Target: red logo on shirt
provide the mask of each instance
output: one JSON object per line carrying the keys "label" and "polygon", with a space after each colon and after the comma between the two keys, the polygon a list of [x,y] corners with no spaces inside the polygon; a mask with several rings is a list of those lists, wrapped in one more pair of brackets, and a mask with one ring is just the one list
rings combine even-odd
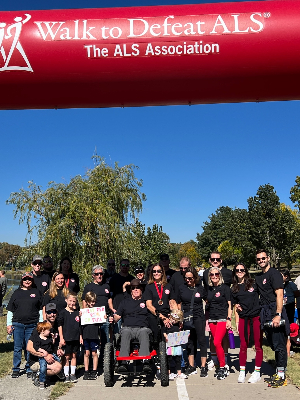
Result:
{"label": "red logo on shirt", "polygon": [[267,281],[265,278],[263,281],[263,283],[264,285]]}
{"label": "red logo on shirt", "polygon": [[42,286],[47,286],[47,282],[42,282]]}
{"label": "red logo on shirt", "polygon": [[254,288],[252,286],[249,290],[248,288],[248,292],[253,292],[254,290]]}
{"label": "red logo on shirt", "polygon": [[109,290],[107,289],[104,290],[106,291],[104,292],[109,293]]}
{"label": "red logo on shirt", "polygon": [[220,292],[217,292],[215,295],[215,297],[220,297]]}
{"label": "red logo on shirt", "polygon": [[200,293],[197,292],[195,295],[195,297],[200,297]]}
{"label": "red logo on shirt", "polygon": [[37,296],[33,293],[29,295],[31,296],[29,297],[35,297]]}
{"label": "red logo on shirt", "polygon": [[145,308],[145,304],[144,303],[140,303],[140,307],[143,308]]}
{"label": "red logo on shirt", "polygon": [[78,323],[80,319],[79,316],[76,316],[75,319]]}
{"label": "red logo on shirt", "polygon": [[167,288],[165,291],[165,294],[170,294],[170,292]]}

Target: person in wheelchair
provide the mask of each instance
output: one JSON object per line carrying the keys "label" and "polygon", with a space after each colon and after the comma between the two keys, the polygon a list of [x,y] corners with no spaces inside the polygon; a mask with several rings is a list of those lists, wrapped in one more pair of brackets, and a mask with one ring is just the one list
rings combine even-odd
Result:
{"label": "person in wheelchair", "polygon": [[[114,316],[114,322],[118,322],[122,317],[123,321],[122,328],[120,332],[121,336],[121,344],[119,357],[129,357],[130,353],[130,343],[132,339],[137,339],[139,342],[139,356],[149,356],[150,354],[149,341],[150,343],[149,336],[151,332],[148,326],[148,311],[142,295],[142,288],[138,279],[133,279],[130,283],[131,294],[122,300]],[[122,362],[118,369],[118,372],[128,372],[128,365],[126,361],[122,361]],[[143,372],[150,373],[152,369],[149,364],[148,360],[144,360]]]}

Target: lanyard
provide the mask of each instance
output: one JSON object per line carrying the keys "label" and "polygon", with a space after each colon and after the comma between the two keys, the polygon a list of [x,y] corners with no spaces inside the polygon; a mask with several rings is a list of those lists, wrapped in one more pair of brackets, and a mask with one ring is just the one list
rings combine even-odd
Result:
{"label": "lanyard", "polygon": [[163,301],[160,299],[162,299],[163,291],[163,287],[161,284],[161,289],[159,294],[159,291],[158,286],[156,282],[154,282],[156,289],[159,299],[158,304],[161,305],[163,304]]}
{"label": "lanyard", "polygon": [[66,279],[65,280],[65,285],[68,289],[69,286],[70,274],[68,274],[68,278]]}

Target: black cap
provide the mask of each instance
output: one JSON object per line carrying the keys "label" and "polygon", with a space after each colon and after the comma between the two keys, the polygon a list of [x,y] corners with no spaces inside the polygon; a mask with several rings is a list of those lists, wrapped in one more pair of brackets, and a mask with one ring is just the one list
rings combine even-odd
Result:
{"label": "black cap", "polygon": [[160,260],[162,260],[162,258],[167,258],[169,260],[170,259],[168,254],[164,253],[160,255]]}

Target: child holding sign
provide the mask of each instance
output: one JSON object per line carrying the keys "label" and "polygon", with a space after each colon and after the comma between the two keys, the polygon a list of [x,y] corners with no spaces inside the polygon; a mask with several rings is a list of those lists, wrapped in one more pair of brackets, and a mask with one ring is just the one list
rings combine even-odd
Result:
{"label": "child holding sign", "polygon": [[[182,374],[181,367],[181,363],[182,349],[181,345],[177,345],[169,347],[167,346],[167,354],[169,366],[173,358],[177,370],[177,374],[171,373],[169,372],[169,380],[173,380],[176,378],[186,379],[189,377],[183,373]],[[164,333],[165,338],[168,343],[168,334],[178,332],[182,329],[183,321],[183,314],[182,310],[172,309],[168,319],[173,323],[171,327],[166,329],[166,333]]]}

